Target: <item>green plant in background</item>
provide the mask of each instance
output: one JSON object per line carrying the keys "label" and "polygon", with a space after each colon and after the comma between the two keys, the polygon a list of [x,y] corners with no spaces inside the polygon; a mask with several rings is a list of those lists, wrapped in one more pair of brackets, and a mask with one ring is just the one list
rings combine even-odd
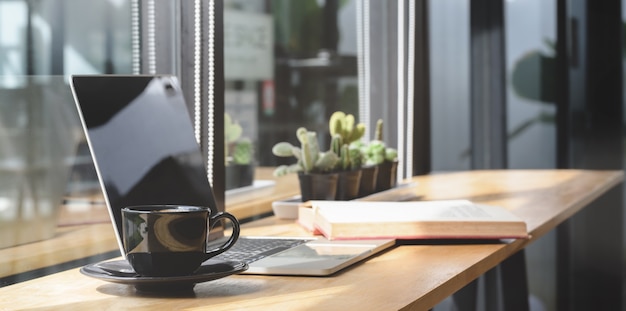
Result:
{"label": "green plant in background", "polygon": [[349,146],[354,142],[360,141],[365,132],[365,123],[359,123],[355,125],[355,117],[351,114],[346,114],[341,111],[336,111],[331,116],[329,120],[329,127],[331,138],[331,151],[338,155],[340,159],[334,169],[341,170],[352,170],[360,168],[362,164],[362,154]]}
{"label": "green plant in background", "polygon": [[355,125],[355,117],[351,114],[346,114],[341,111],[335,111],[331,116],[329,120],[329,127],[330,135],[333,136],[337,134],[341,136],[343,143],[349,145],[349,144],[362,138],[365,132],[365,123],[359,123]]}
{"label": "green plant in background", "polygon": [[[241,138],[243,130],[239,123],[233,121],[229,114],[225,113],[224,116],[224,141],[225,165],[229,165],[231,163],[242,165],[252,164],[254,151],[252,141],[247,138]],[[232,155],[230,154],[232,149]]]}
{"label": "green plant in background", "polygon": [[348,152],[350,156],[350,169],[352,170],[357,169],[363,167],[364,163],[363,160],[363,156],[360,149],[359,148],[354,146],[354,144],[350,144],[348,147]]}
{"label": "green plant in background", "polygon": [[353,143],[353,148],[359,148],[364,159],[364,165],[377,165],[387,161],[391,162],[397,160],[397,151],[395,148],[387,147],[383,139],[383,122],[381,118],[377,122],[374,139],[367,144],[360,142]]}
{"label": "green plant in background", "polygon": [[354,144],[344,144],[343,140],[339,134],[334,134],[331,140],[331,146],[330,150],[334,153],[338,155],[339,159],[334,169],[337,170],[347,171],[348,170],[355,170],[361,168],[363,164],[363,158],[360,149]]}
{"label": "green plant in background", "polygon": [[334,134],[331,139],[331,143],[330,150],[337,155],[338,155],[339,159],[335,165],[334,169],[339,170],[346,170],[350,168],[350,154],[345,151],[343,147],[344,147],[342,136],[338,134]]}
{"label": "green plant in background", "polygon": [[[555,42],[547,38],[544,39],[545,48],[541,48],[533,49],[524,53],[519,59],[515,60],[509,78],[511,89],[517,97],[524,100],[524,104],[534,104],[541,105],[545,107],[551,107],[551,109],[541,109],[533,116],[527,117],[518,124],[512,124],[513,128],[507,131],[507,140],[512,141],[520,136],[532,127],[538,125],[554,125],[556,122],[556,114],[553,109],[556,104],[557,89],[556,85],[557,81],[556,75],[557,69],[556,46]],[[467,148],[461,153],[460,158],[464,159],[470,157],[472,152],[471,148]]]}
{"label": "green plant in background", "polygon": [[282,176],[289,173],[302,172],[306,174],[313,173],[323,173],[332,170],[336,165],[339,160],[338,155],[331,151],[324,152],[320,151],[319,144],[317,140],[317,133],[313,131],[308,131],[305,127],[301,127],[296,131],[296,135],[300,143],[300,147],[291,144],[287,142],[280,142],[274,145],[272,149],[273,154],[280,157],[296,157],[297,163],[290,165],[282,165],[276,168],[274,172],[274,176]]}
{"label": "green plant in background", "polygon": [[243,138],[237,141],[233,147],[232,160],[233,163],[241,165],[246,165],[251,163],[253,159],[253,153],[254,153],[252,141],[247,138]]}

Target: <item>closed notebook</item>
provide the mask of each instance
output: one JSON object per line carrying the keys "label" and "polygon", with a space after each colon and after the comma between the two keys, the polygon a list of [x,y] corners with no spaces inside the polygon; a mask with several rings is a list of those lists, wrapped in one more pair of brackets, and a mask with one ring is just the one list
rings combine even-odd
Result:
{"label": "closed notebook", "polygon": [[512,212],[500,207],[477,204],[464,200],[447,200],[444,201],[384,202],[344,201],[310,201],[306,204],[312,207],[313,227],[329,239],[366,239],[383,238],[406,239],[485,239],[528,238],[526,223]]}

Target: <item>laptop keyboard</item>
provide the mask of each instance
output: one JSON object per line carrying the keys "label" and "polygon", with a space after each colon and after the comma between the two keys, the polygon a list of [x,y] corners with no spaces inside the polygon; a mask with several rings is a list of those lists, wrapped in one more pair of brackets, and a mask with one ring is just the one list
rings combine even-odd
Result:
{"label": "laptop keyboard", "polygon": [[253,238],[241,238],[227,251],[212,258],[227,261],[235,261],[249,263],[259,260],[266,257],[294,247],[309,241],[305,239],[275,239]]}

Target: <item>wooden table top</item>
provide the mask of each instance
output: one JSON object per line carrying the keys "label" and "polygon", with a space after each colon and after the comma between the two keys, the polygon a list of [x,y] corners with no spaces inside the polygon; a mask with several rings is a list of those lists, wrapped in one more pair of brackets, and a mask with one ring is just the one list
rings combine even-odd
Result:
{"label": "wooden table top", "polygon": [[[409,310],[428,310],[517,251],[536,240],[623,180],[623,173],[618,171],[544,170],[504,170],[500,171],[471,171],[434,174],[416,177],[415,195],[423,200],[446,199],[467,199],[477,202],[501,206],[510,210],[526,220],[531,238],[527,240],[516,240],[507,244],[475,244],[401,245],[330,277],[294,277],[237,275],[196,285],[192,296],[155,296],[138,292],[131,286],[106,282],[87,277],[75,269],[0,288],[0,309],[36,308],[41,310],[54,309],[116,309],[133,308],[158,309],[262,310],[355,309],[378,310],[404,309]],[[271,217],[245,225],[244,235],[306,235],[307,233],[292,221],[280,220]],[[112,234],[110,230],[95,224],[92,230],[102,230],[103,235]]]}

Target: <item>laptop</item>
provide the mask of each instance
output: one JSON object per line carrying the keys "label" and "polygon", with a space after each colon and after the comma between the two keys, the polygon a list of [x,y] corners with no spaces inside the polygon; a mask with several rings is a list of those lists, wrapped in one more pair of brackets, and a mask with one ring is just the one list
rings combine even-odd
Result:
{"label": "laptop", "polygon": [[[147,204],[181,204],[207,206],[215,213],[219,211],[208,180],[200,147],[195,138],[192,122],[177,77],[169,75],[72,75],[70,79],[70,84],[98,177],[115,231],[122,256],[123,252],[121,232],[121,210],[124,206]],[[329,241],[321,238],[297,238],[241,236],[232,248],[212,259],[246,262],[250,268],[243,273],[277,275],[306,275],[323,276],[332,274],[394,245],[394,240]],[[211,240],[218,243],[225,238],[222,230],[211,230]]]}

